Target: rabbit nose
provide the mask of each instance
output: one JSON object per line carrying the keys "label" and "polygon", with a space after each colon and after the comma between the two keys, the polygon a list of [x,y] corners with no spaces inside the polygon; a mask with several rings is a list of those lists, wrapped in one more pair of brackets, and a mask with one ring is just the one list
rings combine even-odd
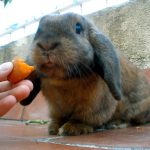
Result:
{"label": "rabbit nose", "polygon": [[53,50],[59,46],[60,44],[60,42],[55,42],[51,44],[50,43],[49,50]]}
{"label": "rabbit nose", "polygon": [[53,50],[59,46],[60,44],[60,42],[52,42],[54,43],[46,44],[41,43],[43,44],[39,43],[37,43],[37,46],[43,50],[46,51]]}

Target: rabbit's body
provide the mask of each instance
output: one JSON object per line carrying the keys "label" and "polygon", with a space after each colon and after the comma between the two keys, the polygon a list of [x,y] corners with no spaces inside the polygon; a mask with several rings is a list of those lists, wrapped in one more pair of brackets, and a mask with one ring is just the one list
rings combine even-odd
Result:
{"label": "rabbit's body", "polygon": [[118,102],[118,104],[114,117],[115,119],[119,119],[123,120],[127,122],[138,123],[143,123],[150,118],[148,118],[148,114],[150,110],[150,85],[144,75],[143,70],[141,70],[136,67],[130,63],[128,62],[122,57],[120,63],[121,61],[121,73],[122,79],[121,77],[122,85],[122,91],[123,95],[121,101]]}
{"label": "rabbit's body", "polygon": [[[32,77],[32,81],[36,84],[35,88],[29,97],[22,102],[24,105],[29,103],[38,92],[41,89],[48,102],[49,106],[51,122],[49,126],[49,134],[70,135],[76,135],[89,133],[94,131],[95,128],[105,125],[110,128],[112,128],[111,123],[120,122],[121,121],[128,123],[132,122],[143,123],[148,120],[148,118],[150,107],[150,86],[146,80],[142,72],[134,66],[126,61],[123,56],[117,53],[110,41],[82,16],[76,14],[68,13],[70,14],[46,16],[41,19],[38,30],[32,45],[32,61],[36,68],[35,76]],[[36,82],[34,80],[38,78]]]}
{"label": "rabbit's body", "polygon": [[[71,121],[83,122],[88,125],[91,126],[96,127],[101,125],[105,122],[109,120],[114,113],[116,108],[117,102],[109,92],[107,85],[105,85],[103,80],[98,77],[95,77],[95,75],[91,76],[90,76],[83,79],[76,79],[61,81],[51,81],[51,79],[43,79],[42,82],[42,91],[49,103],[50,109],[50,118],[55,121],[61,121],[61,125],[67,122],[73,120]],[[46,90],[48,85],[49,91]],[[99,91],[105,91],[104,93]],[[106,97],[108,97],[107,99],[106,101]]]}
{"label": "rabbit's body", "polygon": [[[49,132],[53,134],[59,133],[61,135],[70,134],[68,135],[81,134],[85,129],[85,133],[91,132],[92,132],[94,128],[100,127],[104,124],[107,126],[104,128],[118,128],[122,127],[122,123],[126,123],[127,127],[131,123],[139,124],[144,123],[149,120],[148,116],[150,115],[150,86],[144,76],[141,70],[137,69],[136,67],[131,64],[128,65],[126,61],[122,58],[121,67],[122,89],[123,95],[121,101],[116,101],[110,92],[107,86],[100,76],[98,76],[95,74],[90,75],[82,79],[81,78],[64,80],[58,80],[46,78],[42,79],[42,89],[43,93],[48,101],[50,110],[50,117],[54,123],[51,124],[49,128]],[[69,121],[73,121],[75,126],[73,129],[69,129],[67,125]],[[84,129],[78,129],[77,123],[81,123],[85,124]],[[55,123],[61,124],[55,128]],[[60,127],[64,124],[66,125],[61,128]],[[141,90],[143,88],[146,90]]]}

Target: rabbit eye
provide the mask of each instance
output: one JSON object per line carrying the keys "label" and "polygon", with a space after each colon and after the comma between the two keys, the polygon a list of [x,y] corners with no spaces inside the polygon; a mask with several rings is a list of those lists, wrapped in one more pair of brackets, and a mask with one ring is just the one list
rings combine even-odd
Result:
{"label": "rabbit eye", "polygon": [[80,23],[76,23],[75,29],[77,34],[80,34],[82,30],[82,27]]}

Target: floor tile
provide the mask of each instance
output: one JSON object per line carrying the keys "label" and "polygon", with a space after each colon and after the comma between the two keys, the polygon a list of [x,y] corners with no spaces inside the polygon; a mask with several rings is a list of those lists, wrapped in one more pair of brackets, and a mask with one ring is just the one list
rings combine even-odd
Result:
{"label": "floor tile", "polygon": [[144,125],[146,126],[137,127],[133,127],[122,129],[111,130],[103,131],[96,133],[87,135],[79,136],[74,136],[66,137],[58,139],[55,139],[55,143],[64,143],[62,144],[69,143],[73,144],[90,145],[95,145],[101,147],[106,147],[104,146],[110,147],[123,148],[121,147],[127,148],[131,148],[129,147],[136,148],[147,148],[147,146],[150,150],[150,125]]}
{"label": "floor tile", "polygon": [[36,124],[26,125],[25,122],[17,121],[4,120],[0,120],[0,150],[8,150],[12,148],[13,146],[13,150],[27,149],[29,150],[33,148],[36,150],[40,149],[45,150],[49,149],[49,150],[53,149],[57,150],[58,149],[62,150],[65,149],[71,150],[98,149],[103,150],[101,149],[125,150],[125,149],[129,150],[134,149],[142,149],[146,150],[150,149],[150,124],[138,127],[132,127],[123,129],[113,130],[102,131],[95,133],[87,135],[77,136],[69,136],[67,137],[48,135],[47,129],[48,125],[42,125]]}
{"label": "floor tile", "polygon": [[14,138],[17,137],[26,138],[45,137],[49,137],[47,130],[47,125],[43,125],[35,124],[26,125],[25,122],[17,121],[4,120],[0,120],[0,137],[10,137]]}
{"label": "floor tile", "polygon": [[[0,120],[0,150],[11,150],[9,149],[18,150],[23,150],[27,149],[29,150],[34,148],[36,150],[78,150],[86,150],[84,149],[91,150],[96,148],[88,147],[82,147],[79,145],[70,145],[69,143],[63,144],[60,143],[58,144],[54,142],[56,140],[50,141],[53,139],[62,138],[64,137],[56,136],[52,136],[48,135],[47,130],[47,125],[25,125],[25,123],[24,122],[5,120]],[[98,148],[97,149],[101,150],[104,148]]]}
{"label": "floor tile", "polygon": [[[87,148],[72,146],[62,145],[47,143],[34,142],[28,141],[3,141],[4,142],[0,142],[0,150],[34,150],[32,149],[37,150],[95,150],[95,148]],[[103,150],[103,148],[102,148],[98,148],[96,149]]]}

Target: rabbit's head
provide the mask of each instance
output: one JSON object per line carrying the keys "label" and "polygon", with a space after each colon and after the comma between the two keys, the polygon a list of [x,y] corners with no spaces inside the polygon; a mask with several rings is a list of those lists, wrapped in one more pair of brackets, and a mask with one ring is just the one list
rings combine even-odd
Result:
{"label": "rabbit's head", "polygon": [[38,72],[46,77],[61,79],[84,78],[84,77],[94,73],[101,76],[104,80],[108,86],[114,98],[118,100],[121,99],[121,88],[120,67],[119,58],[114,48],[109,39],[108,39],[93,26],[87,19],[82,16],[72,13],[66,13],[68,14],[56,15],[49,15],[45,16],[40,20],[38,29],[35,36],[32,46],[32,56],[33,62],[36,67]]}

